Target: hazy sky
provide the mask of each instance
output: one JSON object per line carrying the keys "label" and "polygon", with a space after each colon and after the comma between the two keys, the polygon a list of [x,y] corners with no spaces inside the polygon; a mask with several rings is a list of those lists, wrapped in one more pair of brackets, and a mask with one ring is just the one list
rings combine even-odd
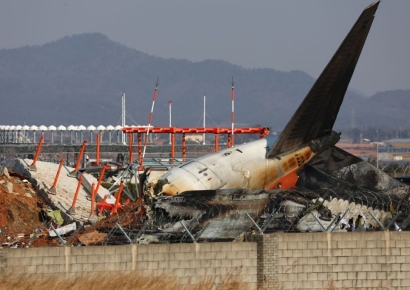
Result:
{"label": "hazy sky", "polygon": [[[181,0],[123,0],[119,1],[93,0],[12,0],[2,0],[0,4],[0,49],[43,44],[70,35],[88,32],[101,32],[111,39],[127,46],[155,56],[201,61],[207,59],[220,59],[249,68],[272,68],[283,71],[302,70],[317,78],[363,9],[374,1],[284,0],[279,1],[271,0],[252,1],[246,0],[211,0],[203,1]],[[351,83],[350,87],[369,95],[379,91],[410,88],[410,16],[410,0],[384,0],[380,5],[366,44]]]}

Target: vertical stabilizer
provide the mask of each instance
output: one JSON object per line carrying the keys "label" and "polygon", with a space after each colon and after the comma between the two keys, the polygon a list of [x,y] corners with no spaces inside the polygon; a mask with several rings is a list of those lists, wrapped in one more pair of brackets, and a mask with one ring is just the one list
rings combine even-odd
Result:
{"label": "vertical stabilizer", "polygon": [[314,139],[322,137],[330,133],[334,124],[345,94],[363,47],[373,21],[379,2],[375,2],[367,7],[362,13],[330,61],[313,86],[281,134],[273,147],[267,154],[267,158],[272,158],[282,153],[293,149]]}

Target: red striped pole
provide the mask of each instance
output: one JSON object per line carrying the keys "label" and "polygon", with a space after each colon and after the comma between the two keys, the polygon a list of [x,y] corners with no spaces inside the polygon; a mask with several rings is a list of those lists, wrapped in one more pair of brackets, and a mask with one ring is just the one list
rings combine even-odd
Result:
{"label": "red striped pole", "polygon": [[232,111],[231,115],[232,121],[232,138],[231,142],[233,147],[234,145],[234,85],[233,76],[232,79],[232,83],[231,81],[232,89],[231,93],[232,103]]}
{"label": "red striped pole", "polygon": [[176,134],[172,133],[171,138],[171,164],[174,164],[175,158],[175,135]]}
{"label": "red striped pole", "polygon": [[186,142],[185,133],[183,133],[182,136],[182,161],[185,162],[186,160]]}
{"label": "red striped pole", "polygon": [[131,164],[133,160],[133,133],[129,133],[129,163]]}
{"label": "red striped pole", "polygon": [[218,152],[219,150],[219,129],[218,127],[215,133],[214,132],[215,136],[215,152]]}
{"label": "red striped pole", "polygon": [[[169,108],[169,127],[171,127],[172,121],[171,108],[172,110],[172,101],[170,101],[168,102]],[[171,145],[171,132],[169,135],[169,145]]]}
{"label": "red striped pole", "polygon": [[143,152],[140,166],[142,167],[143,165],[146,149],[146,145],[147,146],[150,129],[150,127],[152,120],[153,112],[156,99],[158,85],[159,85],[158,81],[158,77],[157,79],[156,85],[155,87],[153,99],[152,106],[149,118],[148,125],[147,133],[146,134],[145,139]]}

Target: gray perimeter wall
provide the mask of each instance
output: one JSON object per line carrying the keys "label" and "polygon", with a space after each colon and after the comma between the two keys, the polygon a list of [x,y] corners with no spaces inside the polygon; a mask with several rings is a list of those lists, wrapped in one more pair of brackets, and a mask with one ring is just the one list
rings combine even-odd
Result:
{"label": "gray perimeter wall", "polygon": [[250,289],[316,289],[324,289],[331,280],[336,288],[359,289],[410,289],[410,232],[366,232],[362,233],[278,233],[247,236],[249,242],[182,244],[141,245],[94,247],[70,247],[15,249],[0,249],[0,275],[8,271],[44,274],[75,273],[113,271],[137,271],[145,274],[156,275],[170,274],[178,278],[181,285],[196,284],[205,278],[212,279],[219,283],[229,275],[233,278],[248,284]]}
{"label": "gray perimeter wall", "polygon": [[117,271],[125,272],[136,271],[141,274],[154,275],[171,275],[177,278],[181,285],[196,284],[205,279],[214,279],[215,283],[221,283],[227,277],[248,284],[250,289],[256,288],[257,270],[257,244],[253,242],[234,243],[223,243],[172,244],[135,245],[82,247],[51,247],[20,249],[0,249],[0,276],[10,272],[14,273],[41,274],[82,273],[92,272]]}
{"label": "gray perimeter wall", "polygon": [[249,237],[258,243],[258,263],[257,267],[258,285],[263,289],[271,289],[278,285],[284,289],[325,289],[329,282],[333,280],[333,285],[339,289],[347,287],[343,289],[410,289],[410,232],[358,232],[352,233],[279,233]]}

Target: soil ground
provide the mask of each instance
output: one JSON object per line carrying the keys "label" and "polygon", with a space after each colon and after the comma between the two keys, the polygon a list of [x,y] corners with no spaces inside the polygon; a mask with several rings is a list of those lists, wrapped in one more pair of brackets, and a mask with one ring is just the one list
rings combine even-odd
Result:
{"label": "soil ground", "polygon": [[[4,247],[16,246],[21,247],[27,243],[31,234],[42,225],[39,216],[41,209],[47,207],[42,200],[37,194],[32,185],[27,181],[25,177],[15,173],[10,173],[10,177],[3,174],[0,175],[0,183],[4,185],[8,183],[12,183],[12,192],[9,193],[3,186],[0,186],[0,228],[4,230],[0,236],[0,241]],[[56,241],[52,240],[48,240],[44,232],[47,229],[43,229],[43,232],[39,232],[38,238],[33,241],[32,246],[48,246],[55,245]]]}
{"label": "soil ground", "polygon": [[[40,211],[50,209],[36,192],[32,185],[28,182],[26,177],[15,173],[9,173],[10,177],[0,173],[0,189],[0,229],[4,229],[0,235],[0,242],[3,247],[22,247],[26,246],[34,232],[37,231],[36,238],[32,240],[30,247],[55,246],[59,245],[60,241],[57,237],[51,238],[48,235],[48,229],[41,220]],[[108,228],[114,227],[119,218],[121,226],[131,227],[135,217],[134,212],[138,211],[140,201],[128,204],[124,204],[124,207],[119,209],[117,213],[104,218],[99,217],[99,221],[95,224],[86,226],[84,230],[80,232],[73,238],[72,243],[84,241],[86,245],[98,244],[104,239],[105,235],[96,230],[101,227]],[[13,190],[9,193],[5,185],[11,182]]]}

